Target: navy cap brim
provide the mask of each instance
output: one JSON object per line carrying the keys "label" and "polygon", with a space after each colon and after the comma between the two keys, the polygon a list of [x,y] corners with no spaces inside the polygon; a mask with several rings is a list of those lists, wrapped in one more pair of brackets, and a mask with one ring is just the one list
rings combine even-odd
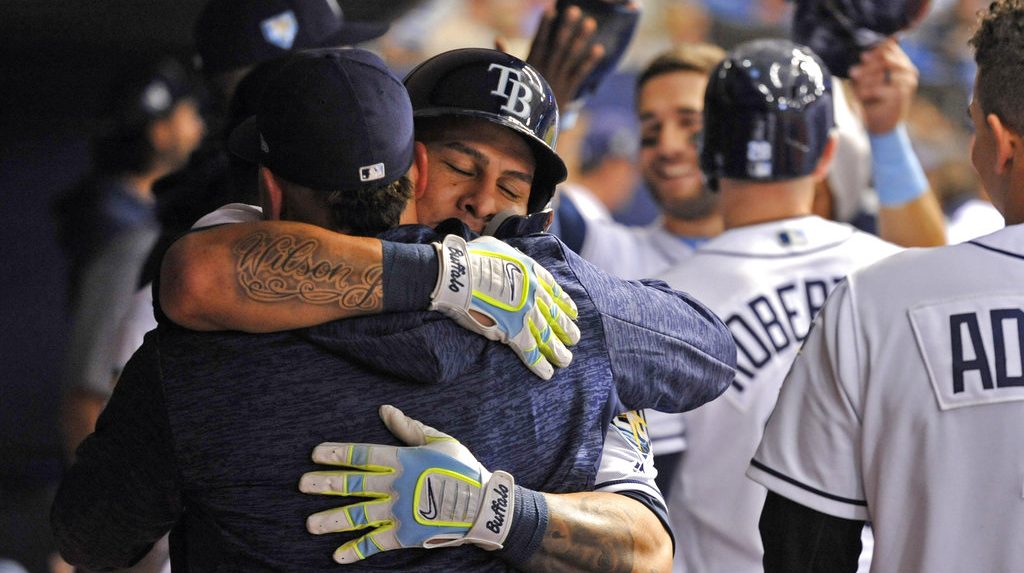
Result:
{"label": "navy cap brim", "polygon": [[256,116],[252,116],[233,129],[228,138],[227,147],[230,152],[236,156],[244,160],[254,164],[258,163],[260,143],[260,136]]}

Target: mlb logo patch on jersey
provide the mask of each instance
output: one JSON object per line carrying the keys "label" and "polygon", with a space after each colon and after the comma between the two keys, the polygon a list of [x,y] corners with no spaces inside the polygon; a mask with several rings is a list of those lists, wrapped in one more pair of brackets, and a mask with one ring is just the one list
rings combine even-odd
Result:
{"label": "mlb logo patch on jersey", "polygon": [[360,179],[363,182],[373,181],[383,179],[385,176],[385,167],[383,163],[376,163],[378,164],[360,167],[359,171]]}
{"label": "mlb logo patch on jersey", "polygon": [[298,23],[295,14],[290,9],[279,14],[266,19],[260,23],[260,27],[263,37],[267,42],[284,50],[289,50],[293,45],[298,32]]}
{"label": "mlb logo patch on jersey", "polygon": [[802,230],[796,229],[791,230],[784,230],[779,232],[777,236],[781,245],[789,247],[794,246],[803,246],[808,244],[808,239]]}
{"label": "mlb logo patch on jersey", "polygon": [[909,315],[914,333],[939,405],[942,410],[1004,402],[1024,400],[1024,297],[1008,294],[980,299],[973,297],[925,304],[911,309]]}

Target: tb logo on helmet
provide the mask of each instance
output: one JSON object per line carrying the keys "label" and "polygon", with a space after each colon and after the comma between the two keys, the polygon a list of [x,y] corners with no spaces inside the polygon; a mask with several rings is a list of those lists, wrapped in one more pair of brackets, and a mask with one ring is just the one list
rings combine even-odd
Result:
{"label": "tb logo on helmet", "polygon": [[495,69],[501,70],[497,87],[491,94],[504,97],[507,101],[500,109],[523,119],[528,120],[531,114],[530,105],[533,99],[533,92],[527,85],[520,81],[520,71],[499,64],[493,63],[488,68],[489,72]]}

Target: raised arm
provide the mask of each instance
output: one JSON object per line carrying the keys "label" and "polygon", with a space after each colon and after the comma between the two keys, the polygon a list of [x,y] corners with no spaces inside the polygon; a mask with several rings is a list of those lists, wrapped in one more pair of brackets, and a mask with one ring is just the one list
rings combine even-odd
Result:
{"label": "raised arm", "polygon": [[855,95],[863,107],[863,118],[871,142],[873,181],[880,202],[878,220],[879,235],[884,239],[905,247],[937,246],[945,244],[945,222],[938,200],[931,190],[919,161],[914,153],[907,135],[905,123],[918,86],[918,71],[896,41],[890,38],[862,55],[861,63],[850,70]]}

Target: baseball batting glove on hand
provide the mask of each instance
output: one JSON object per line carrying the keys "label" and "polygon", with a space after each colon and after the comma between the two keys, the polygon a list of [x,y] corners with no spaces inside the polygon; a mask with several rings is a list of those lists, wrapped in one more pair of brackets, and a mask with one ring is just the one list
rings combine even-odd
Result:
{"label": "baseball batting glove on hand", "polygon": [[[578,316],[575,304],[556,282],[550,273],[525,254],[493,237],[481,237],[468,243],[456,235],[447,235],[442,243],[438,243],[439,277],[432,294],[430,309],[441,312],[465,328],[488,338],[509,345],[529,369],[545,380],[553,375],[553,366],[564,367],[570,364],[573,354],[565,347],[579,342],[580,332],[574,321]],[[487,316],[495,324],[483,324],[471,311]]]}
{"label": "baseball batting glove on hand", "polygon": [[405,415],[395,407],[385,405],[380,408],[380,417],[393,434],[411,447],[345,443],[322,443],[313,450],[313,462],[326,465],[343,466],[354,469],[310,472],[302,476],[299,487],[303,493],[367,497],[373,500],[316,513],[307,518],[307,530],[314,534],[345,532],[374,527],[372,531],[339,547],[334,554],[334,561],[343,564],[354,563],[380,552],[412,547],[437,548],[473,543],[487,550],[501,549],[511,527],[515,497],[513,477],[505,472],[490,472],[480,464],[467,448],[452,437]]}

